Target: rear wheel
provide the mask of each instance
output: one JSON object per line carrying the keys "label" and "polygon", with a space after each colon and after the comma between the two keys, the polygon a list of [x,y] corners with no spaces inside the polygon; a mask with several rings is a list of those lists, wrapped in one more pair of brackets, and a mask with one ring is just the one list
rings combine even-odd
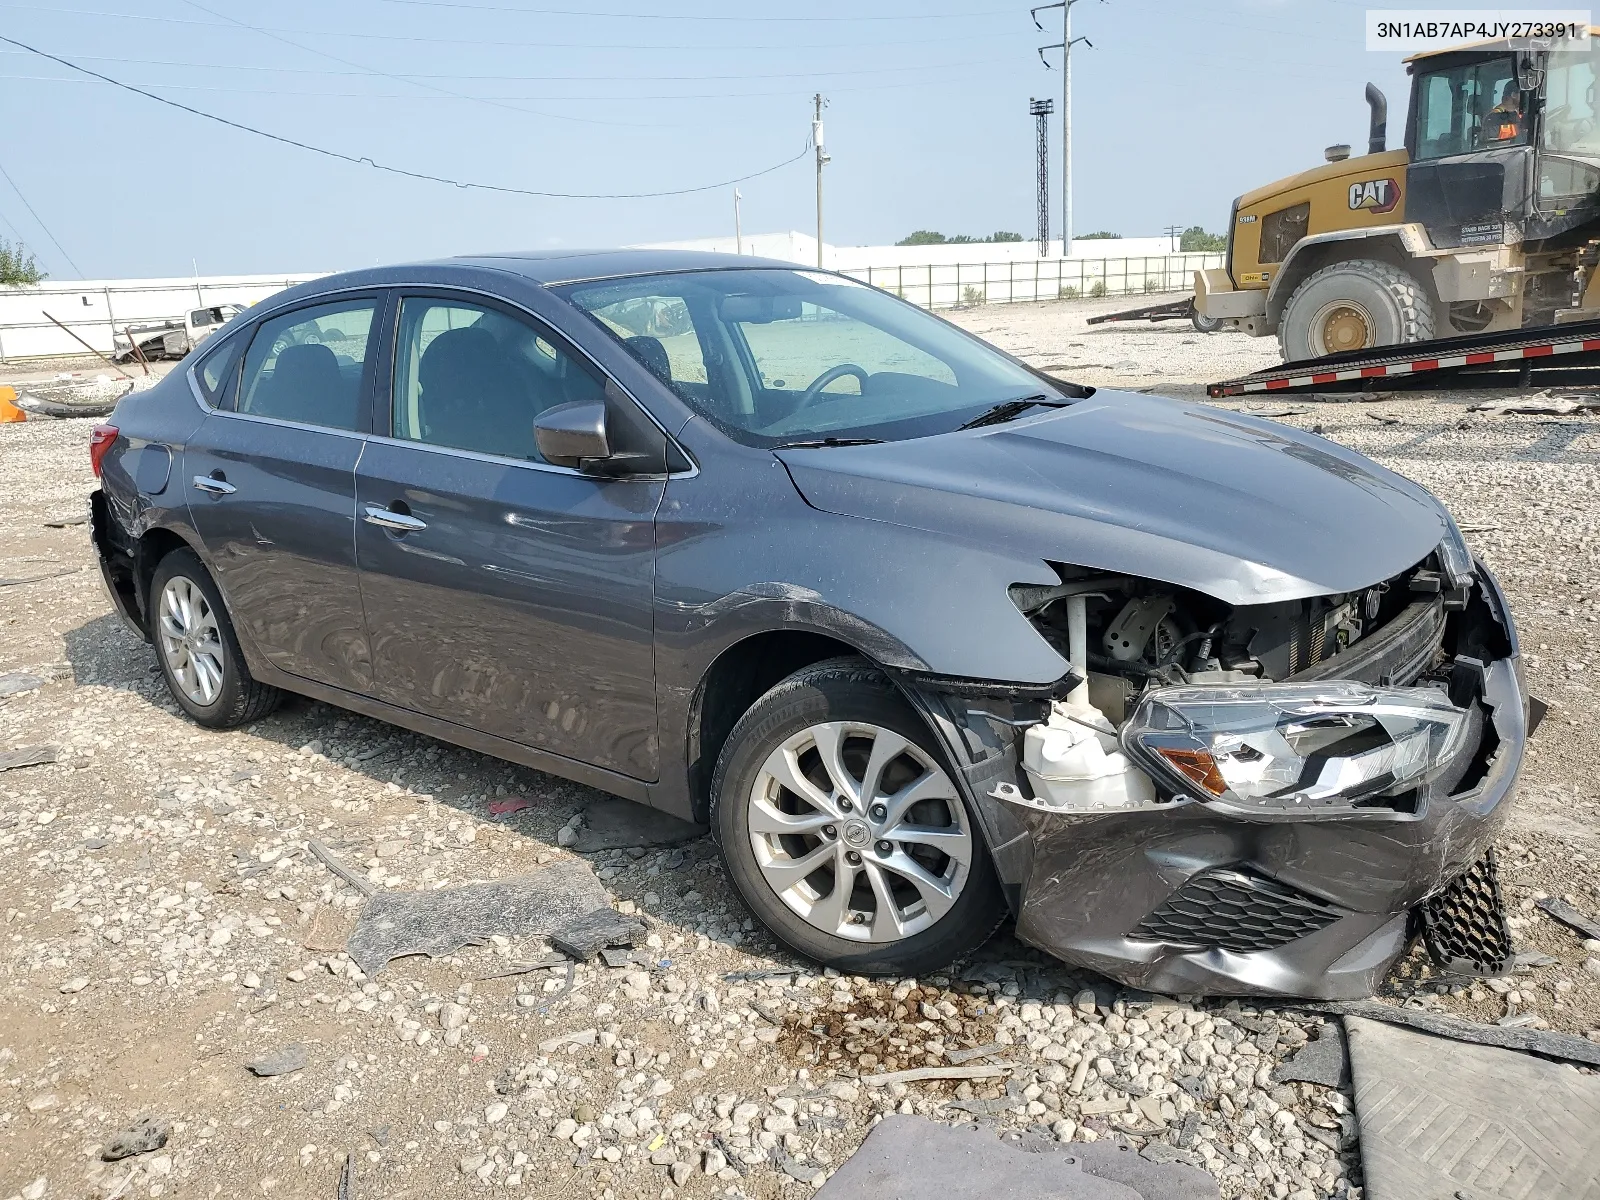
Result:
{"label": "rear wheel", "polygon": [[270,713],[282,700],[280,690],[257,682],[250,675],[217,587],[195,553],[181,548],[166,555],[157,566],[150,588],[150,625],[162,673],[173,698],[194,721],[211,728],[227,729],[246,724]]}
{"label": "rear wheel", "polygon": [[1434,336],[1435,316],[1430,294],[1419,281],[1403,269],[1375,260],[1353,260],[1327,266],[1311,274],[1294,290],[1279,323],[1279,339],[1286,362],[1367,348],[1426,340]]}
{"label": "rear wheel", "polygon": [[980,831],[926,725],[880,673],[859,659],[835,659],[806,668],[777,685],[753,705],[731,733],[718,762],[713,784],[714,819],[731,879],[759,918],[788,946],[810,958],[853,974],[917,975],[937,969],[979,947],[997,927],[1005,913],[998,882]]}

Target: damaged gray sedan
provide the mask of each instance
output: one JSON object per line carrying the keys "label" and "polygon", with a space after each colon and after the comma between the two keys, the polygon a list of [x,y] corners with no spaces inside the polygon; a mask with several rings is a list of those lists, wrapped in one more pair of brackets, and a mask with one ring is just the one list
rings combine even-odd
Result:
{"label": "damaged gray sedan", "polygon": [[1427,491],[1330,442],[1245,415],[1050,379],[924,311],[844,277],[756,259],[660,252],[488,256],[349,273],[292,289],[235,321],[183,370],[124,402],[95,438],[94,540],[117,608],[152,644],[176,701],[199,722],[222,728],[260,718],[289,690],[578,780],[713,827],[735,886],[771,931],[799,953],[851,973],[922,974],[973,951],[1009,916],[1024,941],[1130,984],[1165,992],[1350,997],[1368,994],[1417,935],[1451,965],[1493,971],[1509,954],[1490,847],[1513,792],[1529,727],[1515,633],[1502,591]]}

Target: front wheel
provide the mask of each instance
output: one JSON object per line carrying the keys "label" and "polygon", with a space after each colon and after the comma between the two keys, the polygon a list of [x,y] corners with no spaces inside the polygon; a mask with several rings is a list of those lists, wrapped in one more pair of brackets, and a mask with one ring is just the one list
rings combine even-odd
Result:
{"label": "front wheel", "polygon": [[150,625],[163,677],[176,702],[197,723],[215,729],[230,729],[257,720],[277,707],[283,695],[278,689],[256,682],[250,675],[219,591],[197,555],[187,548],[171,551],[159,562],[150,585]]}
{"label": "front wheel", "polygon": [[1284,361],[1294,361],[1337,353],[1426,340],[1434,337],[1435,317],[1431,295],[1422,283],[1403,269],[1384,262],[1358,259],[1334,264],[1314,272],[1296,287],[1284,310],[1278,330]]}
{"label": "front wheel", "polygon": [[786,679],[760,698],[737,724],[719,758],[713,782],[713,817],[731,879],[757,916],[782,942],[809,958],[851,974],[913,976],[936,970],[979,947],[1005,917],[1003,898],[982,836],[928,728],[881,673],[853,657],[815,664]]}

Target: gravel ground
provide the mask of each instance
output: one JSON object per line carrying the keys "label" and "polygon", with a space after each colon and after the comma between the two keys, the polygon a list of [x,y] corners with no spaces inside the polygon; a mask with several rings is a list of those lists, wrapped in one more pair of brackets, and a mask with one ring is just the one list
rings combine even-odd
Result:
{"label": "gravel ground", "polygon": [[[1102,979],[1053,964],[1003,935],[948,977],[872,982],[811,972],[765,939],[723,879],[711,844],[575,856],[560,832],[595,792],[304,700],[245,730],[219,735],[191,725],[166,698],[152,655],[109,611],[82,526],[46,523],[80,516],[90,487],[84,421],[0,425],[0,579],[45,578],[0,587],[0,672],[29,671],[41,685],[0,701],[0,750],[54,743],[60,761],[0,773],[0,892],[7,949],[0,971],[0,1197],[335,1196],[349,1155],[356,1197],[440,1197],[483,1193],[626,1198],[807,1196],[889,1110],[988,1122],[1065,1139],[1116,1138],[1213,1171],[1225,1197],[1359,1197],[1361,1176],[1348,1091],[1274,1080],[1273,1070],[1318,1031],[1318,1018],[1283,1010],[1125,995]],[[1598,605],[1596,441],[1588,420],[1469,416],[1463,396],[1362,403],[1255,405],[1363,451],[1438,491],[1509,589],[1523,633],[1534,690],[1554,705],[1529,759],[1501,867],[1521,945],[1554,960],[1495,985],[1447,988],[1413,956],[1385,987],[1390,999],[1492,1021],[1511,1017],[1600,1039],[1600,955],[1532,906],[1545,893],[1600,913],[1600,845],[1589,673]],[[368,980],[340,950],[362,898],[307,851],[314,836],[381,889],[430,890],[585,856],[622,908],[645,917],[650,937],[631,964],[504,973],[551,957],[543,942],[503,940],[441,959],[404,958]],[[1085,381],[1197,395],[1200,383],[1274,362],[1275,347],[1235,335],[1198,335],[1186,323],[1087,329],[1081,318],[1116,302],[966,309],[953,317],[1023,357]],[[169,1127],[163,1147],[104,1163],[115,1135],[146,1114]],[[872,1083],[873,1074],[951,1063],[990,1070],[966,1081]],[[302,1069],[260,1078],[245,1066],[298,1045]]]}

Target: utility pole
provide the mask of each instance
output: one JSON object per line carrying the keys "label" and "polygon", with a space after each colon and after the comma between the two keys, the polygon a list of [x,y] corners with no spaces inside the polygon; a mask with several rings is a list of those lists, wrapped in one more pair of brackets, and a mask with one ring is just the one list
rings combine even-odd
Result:
{"label": "utility pole", "polygon": [[1053,110],[1053,101],[1049,99],[1030,99],[1029,111],[1037,120],[1037,221],[1040,258],[1048,257],[1049,247],[1049,215],[1050,201],[1048,183],[1048,116]]}
{"label": "utility pole", "polygon": [[1040,47],[1038,53],[1046,68],[1051,69],[1044,51],[1058,47],[1063,50],[1062,124],[1063,229],[1063,258],[1070,257],[1072,236],[1071,137],[1071,48],[1080,41],[1092,48],[1092,42],[1086,37],[1073,38],[1071,31],[1071,7],[1080,0],[1056,0],[1058,2],[1039,6],[1029,10],[1035,24],[1042,33],[1043,29],[1037,18],[1037,12],[1057,8],[1062,12],[1062,42]]}
{"label": "utility pole", "polygon": [[742,255],[742,233],[740,203],[742,199],[742,195],[738,188],[734,188],[734,209],[736,244],[736,254]]}
{"label": "utility pole", "polygon": [[1170,242],[1170,248],[1173,253],[1177,253],[1180,245],[1179,238],[1182,232],[1182,227],[1178,225],[1170,225],[1163,230]]}
{"label": "utility pole", "polygon": [[823,254],[823,168],[831,159],[824,147],[822,112],[825,101],[819,92],[814,95],[814,114],[812,134],[815,149],[816,175],[816,217],[817,265],[820,270],[824,267]]}

